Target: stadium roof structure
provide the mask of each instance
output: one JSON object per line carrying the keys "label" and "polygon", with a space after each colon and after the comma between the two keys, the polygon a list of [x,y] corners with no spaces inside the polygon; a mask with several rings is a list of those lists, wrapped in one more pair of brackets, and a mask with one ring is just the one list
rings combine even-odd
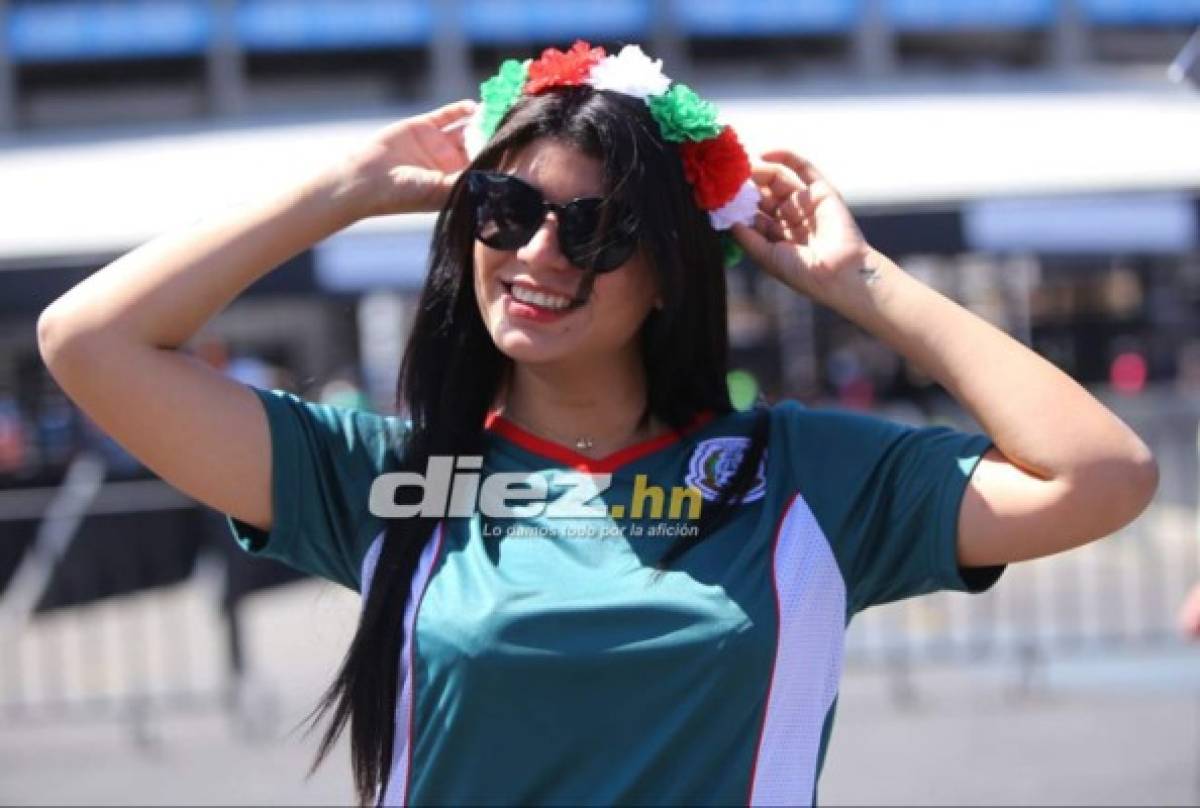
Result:
{"label": "stadium roof structure", "polygon": [[[714,98],[753,154],[772,147],[788,147],[812,159],[858,210],[957,209],[984,204],[984,224],[974,223],[1003,241],[1005,231],[1020,243],[1022,227],[1053,228],[1054,200],[1100,201],[1098,217],[1074,224],[1088,238],[1088,220],[1101,240],[1123,221],[1127,228],[1165,228],[1154,243],[1184,249],[1197,244],[1200,185],[1200,96],[1177,87],[1157,92],[930,93],[780,98]],[[294,183],[395,118],[376,117],[337,120],[207,126],[137,135],[15,139],[0,155],[0,266],[27,266],[79,256],[117,255],[151,238]],[[432,215],[380,217],[360,222],[319,245],[317,253],[340,272],[371,272],[370,265],[380,262],[394,273],[397,250],[415,261],[405,272],[422,272]],[[1126,217],[1122,200],[1135,200],[1137,210]]]}

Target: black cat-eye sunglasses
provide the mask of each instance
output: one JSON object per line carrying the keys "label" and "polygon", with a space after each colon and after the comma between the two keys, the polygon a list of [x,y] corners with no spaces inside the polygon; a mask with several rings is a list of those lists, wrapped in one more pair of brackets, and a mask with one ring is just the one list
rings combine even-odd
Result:
{"label": "black cat-eye sunglasses", "polygon": [[494,249],[514,250],[529,242],[545,220],[547,212],[555,212],[558,221],[557,238],[561,251],[573,265],[581,269],[602,273],[617,269],[631,257],[637,246],[638,224],[631,211],[616,200],[597,197],[578,198],[564,204],[550,203],[537,188],[512,175],[491,171],[473,170],[467,173],[468,192],[475,218],[475,238]]}

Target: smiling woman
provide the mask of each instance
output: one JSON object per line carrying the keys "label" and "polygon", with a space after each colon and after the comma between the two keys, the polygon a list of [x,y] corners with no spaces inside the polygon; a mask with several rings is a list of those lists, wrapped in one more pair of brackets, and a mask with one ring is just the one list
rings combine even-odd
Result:
{"label": "smiling woman", "polygon": [[[224,513],[240,546],[363,593],[358,632],[317,716],[330,715],[318,763],[349,723],[357,800],[362,804],[798,804],[813,801],[835,713],[847,622],[865,607],[942,589],[981,592],[997,582],[1007,563],[1054,553],[1106,535],[1135,518],[1156,490],[1157,467],[1138,436],[1061,372],[1002,332],[921,284],[867,244],[840,195],[812,164],[789,151],[768,152],[753,166],[717,111],[632,45],[613,56],[582,43],[531,62],[508,61],[482,88],[483,104],[464,101],[390,125],[357,149],[265,203],[154,240],[94,274],[54,303],[38,321],[42,355],[65,391],[107,431],[169,482]],[[221,377],[175,350],[252,282],[295,253],[363,217],[438,210],[429,269],[397,384],[398,416],[316,404],[284,391],[246,387]],[[732,238],[764,272],[860,324],[934,377],[977,417],[987,434],[906,426],[862,413],[810,410],[791,399],[737,413],[728,399],[725,274]],[[406,500],[430,468],[447,474],[444,511]],[[478,497],[515,495],[509,482],[526,480],[525,507],[498,511]],[[579,479],[596,480],[589,510],[566,513],[540,505],[579,500]],[[378,479],[393,481],[389,501],[378,502]]]}
{"label": "smiling woman", "polygon": [[[638,347],[633,339],[655,302],[658,285],[644,253],[630,249],[625,261],[593,279],[565,255],[563,242],[570,231],[558,212],[550,212],[526,241],[514,250],[496,249],[479,240],[474,251],[476,293],[484,321],[494,342],[504,354],[517,361],[516,371],[531,364],[549,368],[553,362],[577,362],[580,355],[622,366],[614,373],[593,363],[591,371],[599,377],[624,376],[626,368],[638,365]],[[574,147],[543,137],[519,151],[506,168],[556,200],[603,199],[604,179],[601,161],[581,153]]]}

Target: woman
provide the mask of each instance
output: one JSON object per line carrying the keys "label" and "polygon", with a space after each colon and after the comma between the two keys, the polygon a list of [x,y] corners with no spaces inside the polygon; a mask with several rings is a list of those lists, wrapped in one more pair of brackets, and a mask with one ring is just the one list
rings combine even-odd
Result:
{"label": "woman", "polygon": [[[531,62],[509,62],[483,88],[484,103],[460,102],[392,125],[351,155],[255,207],[154,240],[103,268],[53,303],[38,321],[42,355],[63,389],[106,430],[167,481],[227,515],[242,546],[363,592],[362,620],[342,668],[320,709],[333,714],[317,762],[348,722],[360,803],[787,803],[812,801],[836,705],[844,626],[863,607],[940,589],[984,591],[1009,563],[1057,553],[1118,531],[1145,508],[1157,487],[1157,466],[1142,440],[1070,378],[1018,342],[919,282],[866,243],[839,194],[809,161],[780,149],[752,165],[714,111],[631,45],[614,57],[579,43]],[[438,210],[429,275],[399,378],[398,402],[408,419],[313,404],[290,394],[239,385],[186,358],[178,348],[252,282],[304,248],[365,216]],[[760,269],[863,327],[936,379],[976,418],[987,434],[905,426],[863,414],[808,410],[792,400],[736,414],[726,394],[725,261],[730,235]]]}

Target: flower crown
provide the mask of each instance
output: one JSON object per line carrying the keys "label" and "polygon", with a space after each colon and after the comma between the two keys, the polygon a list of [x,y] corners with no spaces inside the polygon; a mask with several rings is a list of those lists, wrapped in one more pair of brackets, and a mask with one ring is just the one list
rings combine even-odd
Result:
{"label": "flower crown", "polygon": [[[663,75],[661,60],[652,60],[636,45],[625,45],[615,57],[580,39],[566,52],[548,47],[537,60],[505,60],[497,74],[480,84],[480,100],[464,134],[467,151],[472,160],[495,132],[501,120],[522,95],[534,95],[555,87],[589,85],[596,89],[613,91],[642,99],[647,104],[664,140],[678,143],[685,173],[697,205],[708,213],[711,226],[718,231],[728,231],[736,221],[752,226],[761,195],[751,176],[750,161],[733,128],[718,122],[716,107],[698,96],[692,89]],[[736,262],[742,254],[728,234],[723,232],[727,264]]]}

